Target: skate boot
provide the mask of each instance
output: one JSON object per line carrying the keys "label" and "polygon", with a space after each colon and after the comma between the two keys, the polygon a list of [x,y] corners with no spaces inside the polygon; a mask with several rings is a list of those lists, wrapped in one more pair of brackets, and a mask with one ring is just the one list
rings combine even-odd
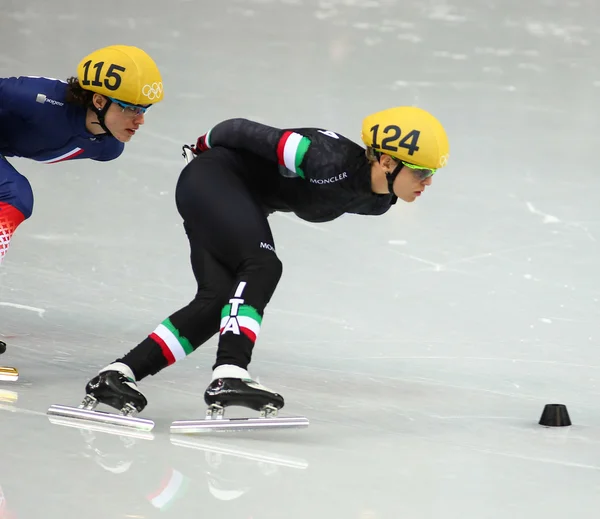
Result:
{"label": "skate boot", "polygon": [[7,349],[6,343],[2,341],[0,341],[0,354],[2,354],[6,352],[6,347]]}
{"label": "skate boot", "polygon": [[[47,413],[52,424],[105,431],[112,430],[112,426],[119,426],[125,431],[123,435],[144,439],[154,439],[150,433],[155,425],[153,421],[135,416],[146,407],[147,401],[143,394],[138,390],[132,370],[126,365],[122,363],[113,363],[101,370],[98,375],[89,381],[86,386],[86,394],[79,407],[74,407],[57,404],[50,405]],[[117,409],[120,413],[110,413],[95,409],[100,403]]]}
{"label": "skate boot", "polygon": [[132,416],[142,411],[147,406],[147,401],[143,394],[138,390],[133,373],[129,367],[121,363],[113,363],[100,371],[98,375],[89,381],[86,387],[86,395],[81,407],[88,410],[93,410],[100,403],[110,406],[120,411],[122,415],[128,416]]}
{"label": "skate boot", "polygon": [[284,400],[282,396],[252,380],[247,371],[236,366],[223,365],[216,368],[213,375],[213,379],[204,394],[204,400],[209,407],[207,417],[218,417],[223,415],[224,408],[231,406],[237,406],[246,407],[260,412],[260,417],[272,417],[277,416],[278,412],[284,405]]}
{"label": "skate boot", "polygon": [[[211,431],[237,431],[257,429],[286,428],[303,428],[309,425],[308,418],[301,416],[278,417],[278,412],[284,405],[284,400],[282,396],[261,385],[252,379],[246,370],[233,365],[223,365],[217,367],[213,373],[213,379],[204,394],[204,400],[208,406],[205,419],[197,420],[177,420],[171,423],[170,433],[190,434]],[[260,416],[256,418],[224,418],[224,409],[230,406],[238,406],[248,408],[259,412]]]}

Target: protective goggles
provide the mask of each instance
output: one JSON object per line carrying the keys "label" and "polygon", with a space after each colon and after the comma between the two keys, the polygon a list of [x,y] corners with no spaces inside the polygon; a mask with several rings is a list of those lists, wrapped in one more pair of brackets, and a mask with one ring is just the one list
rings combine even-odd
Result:
{"label": "protective goggles", "polygon": [[428,168],[412,164],[406,162],[402,162],[402,164],[412,170],[413,174],[415,174],[418,178],[421,181],[425,180],[435,174],[437,169]]}
{"label": "protective goggles", "polygon": [[137,116],[143,114],[145,114],[148,109],[150,105],[146,106],[136,105],[123,102],[114,98],[108,97],[111,101],[121,107],[123,112],[127,112],[129,114],[133,116]]}

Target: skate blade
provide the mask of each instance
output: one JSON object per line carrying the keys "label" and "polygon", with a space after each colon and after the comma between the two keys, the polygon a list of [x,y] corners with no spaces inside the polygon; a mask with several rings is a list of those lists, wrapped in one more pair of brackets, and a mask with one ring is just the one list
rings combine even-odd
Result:
{"label": "skate blade", "polygon": [[304,417],[276,417],[272,418],[225,418],[219,419],[187,420],[174,421],[169,429],[171,433],[191,434],[212,431],[233,431],[284,428],[303,428],[308,427],[309,423],[308,419]]}
{"label": "skate blade", "polygon": [[16,368],[12,367],[0,367],[0,381],[17,381],[19,376],[18,371]]}
{"label": "skate blade", "polygon": [[146,440],[154,440],[154,435],[150,432],[141,430],[137,430],[130,427],[126,428],[114,425],[73,418],[66,418],[62,416],[49,415],[48,418],[51,424],[84,430],[88,430],[98,432],[124,437],[128,437]]}
{"label": "skate blade", "polygon": [[297,469],[306,469],[309,465],[307,461],[303,459],[290,457],[269,452],[265,452],[230,446],[231,445],[204,442],[200,441],[195,438],[171,437],[171,444],[180,447],[203,451],[208,453],[224,455],[259,462],[285,467]]}
{"label": "skate blade", "polygon": [[82,420],[107,425],[119,426],[147,432],[151,431],[154,427],[154,422],[150,420],[100,411],[94,410],[88,410],[80,408],[58,405],[51,405],[46,413],[50,416],[55,416]]}

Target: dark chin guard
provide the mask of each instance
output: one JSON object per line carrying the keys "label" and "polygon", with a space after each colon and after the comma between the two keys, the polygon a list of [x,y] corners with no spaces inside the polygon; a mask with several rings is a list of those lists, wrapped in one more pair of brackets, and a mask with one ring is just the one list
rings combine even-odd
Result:
{"label": "dark chin guard", "polygon": [[99,109],[92,103],[91,107],[90,107],[97,117],[99,122],[94,124],[99,124],[104,131],[107,136],[113,136],[109,129],[107,127],[105,123],[105,117],[107,112],[109,108],[113,101],[107,98],[106,99],[106,103],[102,109]]}

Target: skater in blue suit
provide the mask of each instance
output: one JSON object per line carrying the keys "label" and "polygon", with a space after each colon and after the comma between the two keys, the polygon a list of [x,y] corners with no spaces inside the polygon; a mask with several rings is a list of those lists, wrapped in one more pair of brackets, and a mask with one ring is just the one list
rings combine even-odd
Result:
{"label": "skater in blue suit", "polygon": [[[49,164],[76,159],[90,159],[98,161],[110,161],[120,157],[125,143],[129,141],[144,122],[144,114],[149,107],[163,99],[163,87],[161,75],[155,62],[142,50],[133,46],[115,45],[98,49],[82,59],[78,66],[77,76],[64,81],[42,77],[18,77],[0,78],[0,265],[3,260],[14,232],[21,223],[33,214],[34,197],[29,181],[12,166],[7,158],[22,157]],[[5,351],[6,345],[0,341],[0,354]]]}

